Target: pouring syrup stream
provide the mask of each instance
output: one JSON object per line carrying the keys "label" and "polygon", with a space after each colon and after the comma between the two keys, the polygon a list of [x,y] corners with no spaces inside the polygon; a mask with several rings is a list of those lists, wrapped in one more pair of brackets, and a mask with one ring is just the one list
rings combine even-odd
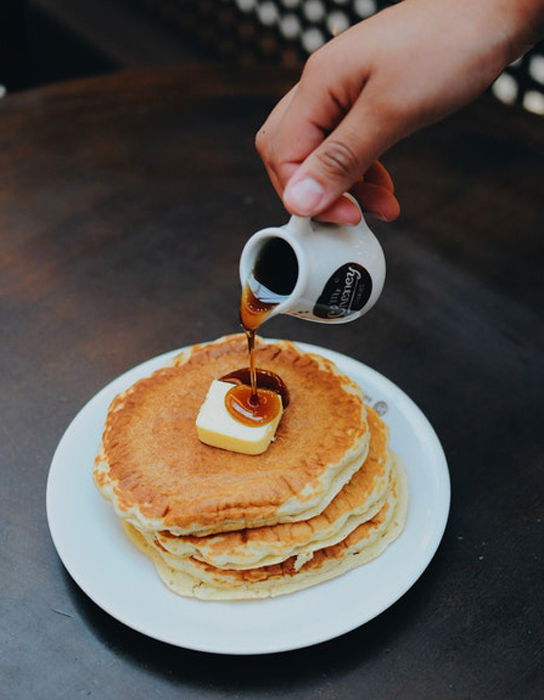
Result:
{"label": "pouring syrup stream", "polygon": [[221,380],[233,382],[235,386],[227,393],[225,401],[228,411],[238,420],[249,425],[261,425],[273,420],[281,409],[286,407],[289,399],[287,389],[281,378],[272,372],[256,368],[255,336],[257,330],[277,305],[293,291],[298,277],[298,263],[295,252],[287,242],[280,238],[271,238],[263,244],[252,271],[248,277],[242,291],[240,306],[240,321],[247,339],[249,362],[249,383],[246,368],[225,375]]}
{"label": "pouring syrup stream", "polygon": [[250,379],[251,392],[249,402],[254,406],[259,405],[259,399],[257,389],[257,375],[255,361],[255,337],[256,331],[266,318],[271,311],[277,304],[268,303],[258,299],[252,291],[247,282],[242,292],[240,311],[240,318],[243,329],[247,339],[249,359]]}

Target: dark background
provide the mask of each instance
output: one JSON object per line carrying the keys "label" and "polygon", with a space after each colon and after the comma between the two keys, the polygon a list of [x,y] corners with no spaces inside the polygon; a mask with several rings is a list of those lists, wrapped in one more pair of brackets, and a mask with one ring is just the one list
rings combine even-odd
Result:
{"label": "dark background", "polygon": [[[357,0],[253,0],[248,4],[239,0],[92,0],[3,0],[0,4],[0,83],[11,91],[67,79],[97,74],[115,70],[148,66],[182,65],[192,61],[205,62],[219,58],[225,66],[272,65],[299,71],[311,48],[304,39],[305,30],[312,29],[320,34],[323,42],[330,39],[337,27],[342,28],[337,18],[340,13],[346,25],[353,24],[376,11],[393,4],[396,0],[375,0],[359,5]],[[500,90],[492,90],[502,101],[522,105],[528,91],[544,94],[544,69],[541,64],[537,74],[530,68],[533,57],[544,61],[544,42],[540,43],[504,71],[515,84],[515,95],[506,98]],[[279,20],[288,17],[298,22],[299,32],[292,36]],[[271,23],[265,19],[260,7],[266,4],[276,11],[277,20]],[[306,9],[317,2],[322,14],[312,14]],[[538,107],[538,113],[542,114],[544,107]]]}
{"label": "dark background", "polygon": [[[371,222],[385,249],[389,276],[378,306],[362,321],[330,329],[289,318],[272,319],[265,335],[298,339],[330,347],[371,365],[405,390],[430,418],[444,446],[452,477],[452,508],[445,536],[433,561],[415,586],[384,614],[350,634],[312,648],[264,657],[222,657],[170,647],[127,629],[92,603],[67,575],[50,541],[45,514],[45,481],[54,449],[70,420],[91,396],[121,372],[162,352],[234,331],[239,291],[236,269],[241,245],[253,230],[286,220],[253,149],[253,133],[289,82],[262,72],[246,73],[236,63],[215,64],[216,54],[192,32],[184,34],[143,5],[129,8],[120,0],[91,3],[45,0],[39,3],[2,3],[2,50],[10,55],[0,68],[9,95],[0,101],[0,429],[0,695],[14,700],[94,698],[292,698],[303,700],[419,698],[533,699],[543,697],[542,505],[544,348],[542,267],[544,132],[542,119],[485,97],[461,113],[397,145],[385,158],[396,180],[403,211],[397,223]],[[50,82],[99,73],[104,77],[74,83]]]}
{"label": "dark background", "polygon": [[209,53],[189,33],[168,21],[157,11],[147,8],[137,0],[94,0],[90,2],[75,0],[2,0],[0,7],[0,80],[9,91],[23,89],[56,81],[97,74],[132,67],[147,65],[178,64],[196,58],[203,61]]}

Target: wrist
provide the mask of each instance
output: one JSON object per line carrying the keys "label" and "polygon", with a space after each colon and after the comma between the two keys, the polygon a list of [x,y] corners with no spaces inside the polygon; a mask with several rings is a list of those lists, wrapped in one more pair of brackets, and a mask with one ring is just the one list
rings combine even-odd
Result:
{"label": "wrist", "polygon": [[[468,63],[467,68],[480,76],[482,86],[486,87],[508,65],[525,53],[544,34],[544,0],[442,0],[438,2],[431,0],[437,12],[443,11],[449,16],[452,32],[458,31],[459,46],[467,46]],[[477,47],[471,56],[470,47]],[[430,0],[412,0],[426,2]]]}
{"label": "wrist", "polygon": [[511,3],[514,7],[517,23],[517,34],[515,38],[519,44],[520,52],[532,45],[544,37],[544,0],[513,0]]}

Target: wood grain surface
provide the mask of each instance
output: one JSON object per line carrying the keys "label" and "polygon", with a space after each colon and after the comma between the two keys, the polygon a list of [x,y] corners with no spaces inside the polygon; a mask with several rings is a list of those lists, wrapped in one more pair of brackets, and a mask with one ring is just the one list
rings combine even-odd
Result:
{"label": "wood grain surface", "polygon": [[289,82],[289,75],[227,73],[219,67],[196,69],[123,73],[8,96],[0,101],[0,361],[2,369],[0,467],[0,672],[3,693],[12,699],[143,698],[531,698],[542,697],[542,575],[543,357],[542,300],[544,208],[544,121],[483,98],[463,112],[399,144],[384,158],[396,182],[403,215],[395,224],[371,223],[387,253],[388,276],[382,298],[366,318],[332,328],[283,317],[264,325],[263,334],[321,344],[357,358],[398,383],[428,415],[444,445],[452,477],[452,511],[444,539],[427,572],[403,598],[375,620],[338,639],[308,649],[265,657],[222,657],[175,648],[149,639],[123,626],[92,603],[68,577],[50,541],[45,516],[45,483],[54,448],[72,417],[103,385],[130,367],[160,353],[237,330],[238,260],[243,242],[255,229],[287,220],[253,148],[253,135]]}

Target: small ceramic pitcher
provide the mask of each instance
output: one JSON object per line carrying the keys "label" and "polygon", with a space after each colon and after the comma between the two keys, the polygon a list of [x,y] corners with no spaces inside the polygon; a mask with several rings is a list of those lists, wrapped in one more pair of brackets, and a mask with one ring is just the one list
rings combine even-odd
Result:
{"label": "small ceramic pitcher", "polygon": [[[382,248],[363,218],[355,225],[328,224],[309,218],[292,216],[287,224],[279,227],[270,227],[259,231],[252,235],[245,245],[241,256],[239,269],[242,286],[248,284],[256,298],[273,305],[268,317],[283,313],[322,323],[346,323],[363,315],[375,304],[382,290],[385,278],[385,260]],[[276,254],[272,263],[281,277],[282,250],[284,254],[286,269],[292,280],[291,289],[283,287],[280,291],[267,284],[268,280],[258,273],[261,258],[272,247]],[[282,239],[284,243],[280,244],[276,241],[271,245],[273,239]]]}

